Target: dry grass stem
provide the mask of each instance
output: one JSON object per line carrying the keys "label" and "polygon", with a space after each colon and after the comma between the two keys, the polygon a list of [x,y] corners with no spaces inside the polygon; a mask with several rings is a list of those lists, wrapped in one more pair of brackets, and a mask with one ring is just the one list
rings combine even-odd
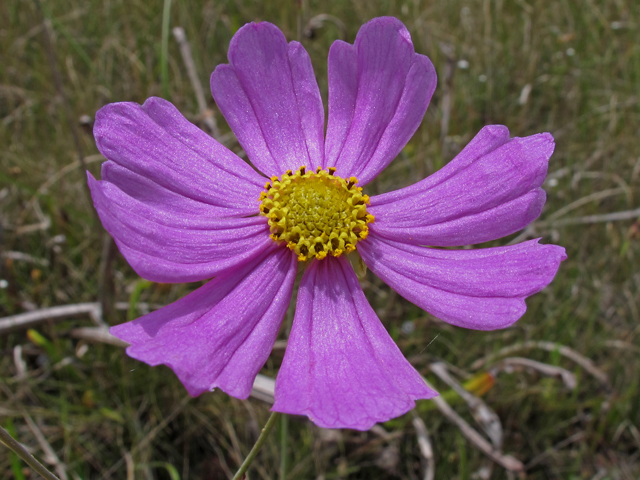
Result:
{"label": "dry grass stem", "polygon": [[47,267],[50,263],[47,259],[39,258],[35,257],[31,255],[16,251],[5,251],[0,253],[0,258],[9,259],[15,261],[21,261],[32,264],[42,267]]}
{"label": "dry grass stem", "polygon": [[555,228],[573,225],[588,224],[636,219],[640,216],[640,208],[637,209],[617,212],[602,214],[598,214],[551,221],[545,221],[537,222],[533,225],[537,227]]}
{"label": "dry grass stem", "polygon": [[450,375],[445,364],[441,362],[429,364],[430,370],[458,393],[467,404],[474,418],[482,428],[492,442],[495,448],[499,450],[502,448],[503,438],[503,433],[501,421],[497,414],[481,399],[468,391]]}
{"label": "dry grass stem", "polygon": [[471,366],[472,369],[477,370],[489,363],[493,363],[499,358],[518,352],[535,348],[542,349],[551,352],[558,351],[559,354],[570,359],[579,365],[605,385],[609,385],[609,381],[608,376],[593,363],[590,359],[570,348],[566,346],[551,342],[539,341],[527,341],[529,342],[520,343],[506,347],[493,354],[477,360]]}
{"label": "dry grass stem", "polygon": [[82,327],[73,329],[70,333],[71,337],[93,342],[103,343],[121,347],[127,347],[129,344],[110,334],[107,327]]}
{"label": "dry grass stem", "polygon": [[27,449],[10,435],[4,428],[0,427],[0,443],[2,443],[9,448],[21,458],[26,464],[30,466],[46,480],[61,480],[50,472],[36,459],[31,454]]}
{"label": "dry grass stem", "polygon": [[592,193],[573,202],[556,211],[547,217],[544,222],[548,224],[553,222],[573,210],[597,200],[601,200],[613,196],[628,193],[628,187],[627,189],[619,187],[620,188],[608,189]]}
{"label": "dry grass stem", "polygon": [[221,134],[217,125],[213,111],[208,108],[201,82],[200,82],[191,51],[191,49],[184,30],[182,27],[174,27],[172,31],[175,38],[178,43],[179,47],[187,72],[190,81],[195,94],[200,114],[206,127],[214,138],[220,142]]}
{"label": "dry grass stem", "polygon": [[[477,448],[494,461],[506,469],[513,472],[522,472],[524,468],[523,464],[515,458],[509,455],[504,455],[500,450],[496,449],[487,441],[461,417],[457,414],[441,396],[437,396],[432,399],[441,413],[450,421],[455,424],[462,434]],[[425,382],[430,388],[435,389],[427,380],[423,378]]]}
{"label": "dry grass stem", "polygon": [[39,427],[35,423],[29,415],[26,412],[23,416],[29,428],[34,435],[44,453],[46,462],[53,466],[60,480],[68,480],[67,468],[60,460],[51,446],[42,433]]}
{"label": "dry grass stem", "polygon": [[21,329],[28,328],[43,322],[50,320],[63,320],[72,317],[88,314],[96,324],[102,324],[100,307],[98,303],[86,303],[71,305],[60,306],[48,308],[2,318],[0,318],[0,335],[8,333],[17,329]]}
{"label": "dry grass stem", "polygon": [[560,378],[568,389],[572,390],[577,387],[577,378],[573,373],[563,368],[536,361],[527,358],[513,357],[509,357],[501,360],[495,364],[491,365],[488,369],[493,374],[503,371],[510,373],[516,370],[529,370],[536,371],[547,376]]}
{"label": "dry grass stem", "polygon": [[433,452],[433,450],[426,426],[421,418],[413,410],[412,415],[412,423],[416,432],[416,434],[421,455],[425,462],[425,468],[423,480],[435,480],[435,462]]}

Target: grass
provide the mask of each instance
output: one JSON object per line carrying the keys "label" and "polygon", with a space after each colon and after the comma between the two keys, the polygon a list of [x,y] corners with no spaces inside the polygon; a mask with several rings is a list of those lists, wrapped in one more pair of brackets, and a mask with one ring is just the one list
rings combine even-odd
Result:
{"label": "grass", "polygon": [[[170,23],[185,29],[203,85],[216,64],[225,62],[230,37],[244,23],[260,19],[276,23],[290,40],[298,36],[298,16],[305,22],[324,12],[345,22],[347,40],[352,42],[361,23],[377,15],[397,15],[409,28],[417,51],[430,57],[438,69],[440,83],[422,126],[400,156],[371,187],[372,194],[405,186],[445,165],[485,123],[507,124],[515,137],[549,130],[558,142],[545,186],[549,197],[541,221],[582,198],[561,219],[636,209],[640,190],[640,104],[640,3],[628,0],[413,1],[281,2],[184,0],[172,3]],[[371,302],[411,363],[444,391],[447,387],[428,371],[432,361],[445,361],[460,379],[473,374],[472,363],[505,347],[527,341],[552,341],[572,348],[592,360],[611,380],[607,388],[558,351],[528,350],[514,354],[568,369],[578,377],[577,387],[570,391],[560,380],[523,372],[501,373],[483,399],[501,418],[505,451],[525,463],[527,479],[634,479],[640,477],[640,341],[640,223],[633,219],[562,226],[537,225],[535,235],[566,247],[569,256],[551,286],[528,301],[529,311],[512,329],[478,333],[445,326],[396,295],[369,273],[364,283]],[[258,400],[240,401],[216,391],[192,400],[167,367],[152,368],[126,357],[120,348],[70,338],[70,329],[89,322],[76,318],[37,326],[37,335],[18,330],[0,338],[0,423],[43,459],[43,452],[25,418],[32,417],[71,478],[230,479],[268,418],[268,407]],[[0,210],[2,230],[0,317],[49,306],[96,301],[103,234],[86,196],[83,171],[72,165],[78,159],[62,102],[48,66],[41,21],[34,2],[11,0],[0,3]],[[197,105],[175,41],[170,36],[166,60],[168,79],[163,88],[162,2],[61,0],[42,4],[53,26],[55,55],[75,121],[112,101],[143,101],[150,95],[163,95],[197,123]],[[371,433],[321,431],[298,417],[288,421],[287,478],[421,479],[423,467],[410,414],[385,424],[387,438]],[[417,406],[433,441],[437,479],[471,479],[488,460],[427,401]],[[167,304],[198,285],[144,285],[120,256],[114,263],[115,299]],[[329,21],[302,42],[311,55],[321,90],[326,100],[326,57],[330,44],[343,33]],[[273,434],[250,471],[251,478],[276,478],[280,472],[282,439]],[[1,450],[0,478],[35,478],[6,450]],[[99,160],[90,129],[81,127],[81,143],[94,176],[99,174]],[[275,377],[283,352],[275,350],[262,373]],[[444,97],[448,83],[451,97],[450,119],[443,137]],[[36,263],[8,258],[5,252],[21,252],[47,262]],[[21,378],[13,358],[19,346],[27,368]],[[127,320],[127,311],[117,311],[106,320],[113,325]],[[514,478],[496,465],[491,478]],[[456,410],[472,423],[465,404],[457,403]],[[457,68],[446,82],[447,63]],[[216,112],[217,123],[228,133],[224,119]]]}

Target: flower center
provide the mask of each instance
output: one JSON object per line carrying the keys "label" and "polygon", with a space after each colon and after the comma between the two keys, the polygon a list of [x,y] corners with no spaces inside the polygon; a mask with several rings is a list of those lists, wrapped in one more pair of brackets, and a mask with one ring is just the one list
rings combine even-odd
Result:
{"label": "flower center", "polygon": [[367,213],[366,207],[369,203],[369,197],[362,194],[362,187],[354,187],[358,180],[353,176],[347,180],[334,175],[335,167],[324,170],[319,167],[316,171],[307,172],[304,166],[294,173],[289,170],[280,178],[274,176],[265,186],[266,191],[261,193],[260,214],[267,217],[272,239],[277,242],[286,242],[286,246],[296,253],[300,262],[314,257],[320,260],[329,255],[338,257],[343,253],[349,253],[354,250],[357,242],[368,237],[368,223],[374,222],[374,217]]}

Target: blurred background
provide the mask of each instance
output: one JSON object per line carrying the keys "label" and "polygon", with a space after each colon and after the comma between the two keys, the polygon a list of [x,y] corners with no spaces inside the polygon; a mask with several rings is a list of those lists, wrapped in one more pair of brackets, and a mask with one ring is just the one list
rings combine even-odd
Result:
{"label": "blurred background", "polygon": [[[106,103],[161,96],[173,102],[185,116],[239,154],[243,153],[208,93],[209,75],[217,64],[225,62],[230,38],[245,22],[266,20],[278,25],[289,40],[300,40],[309,53],[326,103],[326,56],[334,39],[353,41],[361,24],[379,15],[401,18],[411,33],[416,51],[429,56],[438,70],[439,84],[423,123],[402,153],[367,190],[371,195],[406,186],[444,166],[485,124],[507,124],[513,137],[551,131],[557,142],[545,186],[549,198],[540,219],[526,230],[489,245],[502,245],[536,237],[566,247],[568,255],[552,285],[528,300],[528,313],[512,328],[493,332],[468,331],[445,325],[398,296],[370,273],[361,280],[368,298],[407,358],[442,394],[444,402],[420,401],[415,411],[366,432],[321,430],[300,417],[279,425],[248,472],[251,479],[547,479],[640,479],[640,222],[640,32],[640,3],[634,0],[438,0],[358,1],[156,0],[52,1],[4,0],[0,6],[0,424],[63,479],[230,479],[255,441],[269,414],[269,394],[242,402],[217,391],[191,399],[168,367],[151,368],[126,356],[123,348],[104,335],[105,328],[172,302],[200,285],[157,285],[140,279],[121,257],[98,222],[87,193],[84,169],[99,177],[100,156],[92,138],[94,113]],[[38,478],[13,454],[0,445],[0,478],[16,480]],[[262,374],[274,378],[284,353],[286,326]]]}

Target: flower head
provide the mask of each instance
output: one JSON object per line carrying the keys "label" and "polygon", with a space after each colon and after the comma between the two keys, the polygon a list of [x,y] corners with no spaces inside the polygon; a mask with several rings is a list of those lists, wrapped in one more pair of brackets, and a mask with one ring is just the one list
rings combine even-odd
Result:
{"label": "flower head", "polygon": [[412,409],[416,400],[436,396],[402,355],[367,301],[346,256],[356,248],[369,268],[405,298],[445,321],[462,327],[487,330],[509,326],[525,313],[525,299],[550,283],[566,253],[561,247],[531,241],[512,246],[474,250],[445,250],[425,247],[466,245],[496,239],[520,230],[539,216],[546,197],[541,187],[554,146],[551,134],[512,139],[506,126],[486,126],[457,157],[435,174],[402,190],[368,197],[362,189],[392,161],[419,127],[437,82],[434,68],[428,57],[415,53],[408,31],[396,18],[377,18],[362,26],[353,45],[336,40],[329,52],[329,104],[326,137],[324,133],[324,109],[309,57],[299,42],[287,42],[279,29],[270,23],[247,24],[234,35],[229,48],[229,64],[218,66],[210,78],[213,97],[257,171],[185,119],[170,102],[151,97],[142,106],[132,103],[109,104],[98,112],[94,131],[98,147],[105,157],[101,182],[88,175],[97,212],[126,259],[142,277],[159,282],[186,282],[213,279],[181,300],[133,321],[113,327],[110,332],[129,343],[127,354],[151,365],[168,364],[193,396],[218,388],[238,398],[248,398],[255,377],[268,358],[290,300],[299,264],[306,265],[299,287],[295,316],[284,360],[276,381],[274,411],[307,415],[321,427],[365,429]]}

